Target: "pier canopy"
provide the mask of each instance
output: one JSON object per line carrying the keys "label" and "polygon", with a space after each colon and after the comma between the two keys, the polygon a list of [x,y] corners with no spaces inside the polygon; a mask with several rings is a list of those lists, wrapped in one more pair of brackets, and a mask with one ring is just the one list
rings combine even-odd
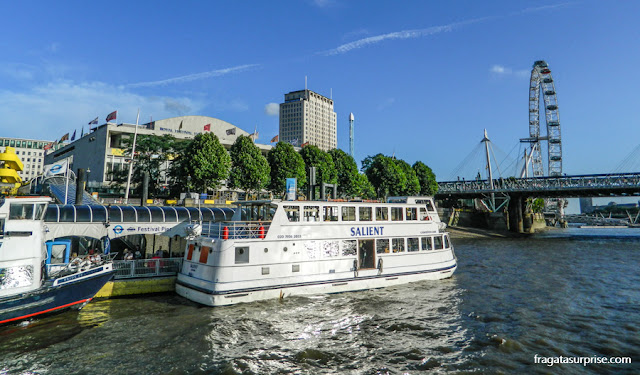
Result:
{"label": "pier canopy", "polygon": [[229,208],[207,207],[179,207],[167,206],[163,207],[151,206],[127,206],[79,205],[54,205],[49,205],[45,217],[45,222],[52,223],[175,223],[197,221],[226,221],[231,219],[234,213],[233,209]]}

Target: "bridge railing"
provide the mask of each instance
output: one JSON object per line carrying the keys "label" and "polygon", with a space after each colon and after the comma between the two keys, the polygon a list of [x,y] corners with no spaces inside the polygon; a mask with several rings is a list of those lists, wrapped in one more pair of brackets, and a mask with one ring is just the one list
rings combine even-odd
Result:
{"label": "bridge railing", "polygon": [[113,262],[116,272],[114,279],[143,278],[165,276],[176,276],[180,269],[181,269],[183,258],[158,258],[156,259],[119,260]]}
{"label": "bridge railing", "polygon": [[625,173],[621,174],[593,175],[560,176],[556,177],[514,178],[502,178],[493,180],[493,189],[488,181],[484,180],[438,182],[439,194],[456,193],[510,192],[526,192],[545,189],[546,190],[569,190],[580,189],[637,188],[640,184],[640,173]]}

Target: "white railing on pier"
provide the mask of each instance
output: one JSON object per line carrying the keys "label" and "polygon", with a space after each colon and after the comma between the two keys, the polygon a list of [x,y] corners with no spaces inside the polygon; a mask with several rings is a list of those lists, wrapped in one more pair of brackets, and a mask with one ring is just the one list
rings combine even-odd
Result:
{"label": "white railing on pier", "polygon": [[271,222],[249,221],[234,221],[232,222],[208,222],[202,224],[202,235],[214,238],[229,239],[242,239],[265,238],[270,226]]}
{"label": "white railing on pier", "polygon": [[124,260],[113,261],[116,272],[114,279],[143,278],[166,276],[176,276],[180,269],[181,269],[183,258],[156,258],[152,259]]}

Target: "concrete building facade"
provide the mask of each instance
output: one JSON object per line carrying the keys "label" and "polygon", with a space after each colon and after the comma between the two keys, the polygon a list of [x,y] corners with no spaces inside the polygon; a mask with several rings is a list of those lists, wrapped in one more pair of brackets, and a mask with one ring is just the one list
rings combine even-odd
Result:
{"label": "concrete building facade", "polygon": [[[87,179],[93,186],[102,185],[109,185],[113,180],[115,171],[128,169],[128,161],[131,157],[125,150],[125,139],[132,137],[136,130],[136,124],[117,124],[109,122],[94,128],[91,132],[76,140],[46,155],[45,164],[62,161],[69,158],[70,162],[70,168],[74,171],[81,168],[87,171]],[[154,121],[139,125],[137,131],[138,135],[171,135],[178,139],[192,139],[199,133],[210,132],[215,134],[225,148],[229,149],[239,135],[249,136],[249,133],[225,121],[216,118],[205,116],[183,116]],[[271,145],[256,144],[265,155],[271,149]]]}
{"label": "concrete building facade", "polygon": [[23,181],[27,181],[39,175],[43,172],[43,167],[45,164],[45,152],[44,147],[52,143],[51,141],[16,138],[0,138],[0,153],[5,151],[6,147],[11,147],[15,148],[16,153],[24,165],[24,170],[17,173]]}
{"label": "concrete building facade", "polygon": [[303,146],[305,143],[316,146],[325,151],[332,149],[337,148],[337,116],[333,109],[333,100],[309,90],[305,90],[295,91],[285,94],[284,103],[280,103],[279,140],[293,144],[295,146]]}

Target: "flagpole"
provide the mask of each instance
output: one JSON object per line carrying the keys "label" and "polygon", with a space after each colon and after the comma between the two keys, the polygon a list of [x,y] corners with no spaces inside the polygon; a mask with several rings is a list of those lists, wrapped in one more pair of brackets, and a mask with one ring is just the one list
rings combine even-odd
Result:
{"label": "flagpole", "polygon": [[65,186],[65,197],[64,204],[66,205],[68,202],[68,196],[69,178],[69,162],[67,157],[67,159],[65,174],[66,179]]}
{"label": "flagpole", "polygon": [[125,192],[124,203],[128,205],[128,199],[129,193],[132,174],[133,165],[135,154],[135,149],[136,145],[138,128],[139,116],[140,110],[138,109],[137,119],[136,120],[136,124],[132,149],[131,156],[131,162],[130,160],[128,175],[126,188]]}

